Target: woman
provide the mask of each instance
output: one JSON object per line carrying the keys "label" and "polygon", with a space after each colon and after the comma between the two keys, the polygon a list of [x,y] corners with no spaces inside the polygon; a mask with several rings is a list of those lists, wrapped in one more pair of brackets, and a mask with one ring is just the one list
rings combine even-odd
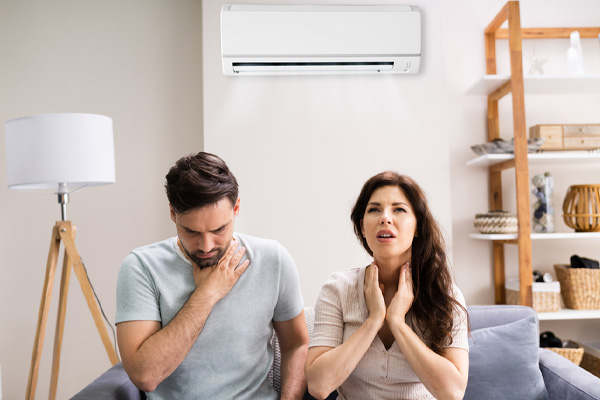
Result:
{"label": "woman", "polygon": [[336,273],[324,284],[315,307],[315,324],[305,368],[309,392],[321,400],[337,389],[339,399],[462,399],[466,388],[468,373],[468,320],[461,291],[453,285],[441,233],[428,207],[424,193],[411,178],[392,172],[382,172],[366,182],[353,208],[351,216],[355,233],[365,249],[374,259],[369,266]]}

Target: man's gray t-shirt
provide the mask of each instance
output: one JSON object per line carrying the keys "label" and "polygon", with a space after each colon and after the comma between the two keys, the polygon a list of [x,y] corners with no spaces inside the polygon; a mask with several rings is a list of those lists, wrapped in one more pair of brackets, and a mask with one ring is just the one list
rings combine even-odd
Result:
{"label": "man's gray t-shirt", "polygon": [[[290,254],[278,242],[235,233],[234,235],[247,250],[242,260],[249,258],[250,265],[228,294],[214,306],[196,342],[184,360],[173,373],[147,397],[153,399],[277,399],[277,395],[267,377],[273,361],[273,351],[269,343],[272,335],[273,327],[272,321],[287,321],[299,315],[302,310],[303,302],[296,267]],[[131,251],[123,262],[119,274],[117,286],[117,306],[116,323],[135,320],[147,320],[160,321],[163,327],[168,324],[187,301],[195,288],[192,265],[177,245],[176,237]]]}

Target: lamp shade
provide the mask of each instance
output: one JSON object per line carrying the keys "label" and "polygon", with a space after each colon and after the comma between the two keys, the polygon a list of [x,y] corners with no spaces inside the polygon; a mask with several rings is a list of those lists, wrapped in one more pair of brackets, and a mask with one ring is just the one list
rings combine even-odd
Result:
{"label": "lamp shade", "polygon": [[103,185],[115,182],[114,148],[112,119],[104,115],[73,113],[60,113],[58,114],[42,114],[13,119],[5,122],[8,183],[9,189],[51,191],[58,193],[67,193],[86,186]]}

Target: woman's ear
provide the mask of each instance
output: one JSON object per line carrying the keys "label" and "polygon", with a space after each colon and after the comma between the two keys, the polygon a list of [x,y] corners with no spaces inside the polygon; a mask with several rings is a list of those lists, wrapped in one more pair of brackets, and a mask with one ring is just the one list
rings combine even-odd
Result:
{"label": "woman's ear", "polygon": [[365,220],[361,219],[360,222],[361,232],[364,238],[365,236],[366,238],[364,227],[363,221]]}

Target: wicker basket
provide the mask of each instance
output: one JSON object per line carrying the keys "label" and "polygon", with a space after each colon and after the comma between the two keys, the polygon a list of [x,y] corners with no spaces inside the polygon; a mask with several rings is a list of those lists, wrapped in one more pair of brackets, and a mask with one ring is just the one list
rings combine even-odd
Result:
{"label": "wicker basket", "polygon": [[563,218],[566,225],[578,232],[600,232],[600,185],[573,185],[569,187],[563,203]]}
{"label": "wicker basket", "polygon": [[491,211],[484,214],[476,214],[474,221],[474,226],[481,234],[510,234],[517,233],[518,229],[518,221],[515,215],[505,211]]}
{"label": "wicker basket", "polygon": [[583,355],[582,360],[580,366],[589,372],[598,377],[600,377],[600,342],[584,342],[582,344],[585,351]]}
{"label": "wicker basket", "polygon": [[584,355],[584,348],[576,342],[569,341],[567,345],[573,346],[577,346],[575,347],[552,348],[548,347],[547,349],[552,351],[566,358],[570,361],[579,366],[581,362]]}
{"label": "wicker basket", "polygon": [[[532,308],[534,308],[536,312],[555,312],[559,311],[561,307],[560,300],[560,282],[554,282],[544,283],[538,282],[533,282],[532,287]],[[519,283],[518,279],[508,279],[505,284],[506,302],[507,304],[518,305],[520,304],[519,287]]]}
{"label": "wicker basket", "polygon": [[564,302],[567,308],[584,310],[600,308],[600,269],[575,268],[571,268],[567,265],[560,265],[554,265],[557,278],[560,283],[561,291]]}

